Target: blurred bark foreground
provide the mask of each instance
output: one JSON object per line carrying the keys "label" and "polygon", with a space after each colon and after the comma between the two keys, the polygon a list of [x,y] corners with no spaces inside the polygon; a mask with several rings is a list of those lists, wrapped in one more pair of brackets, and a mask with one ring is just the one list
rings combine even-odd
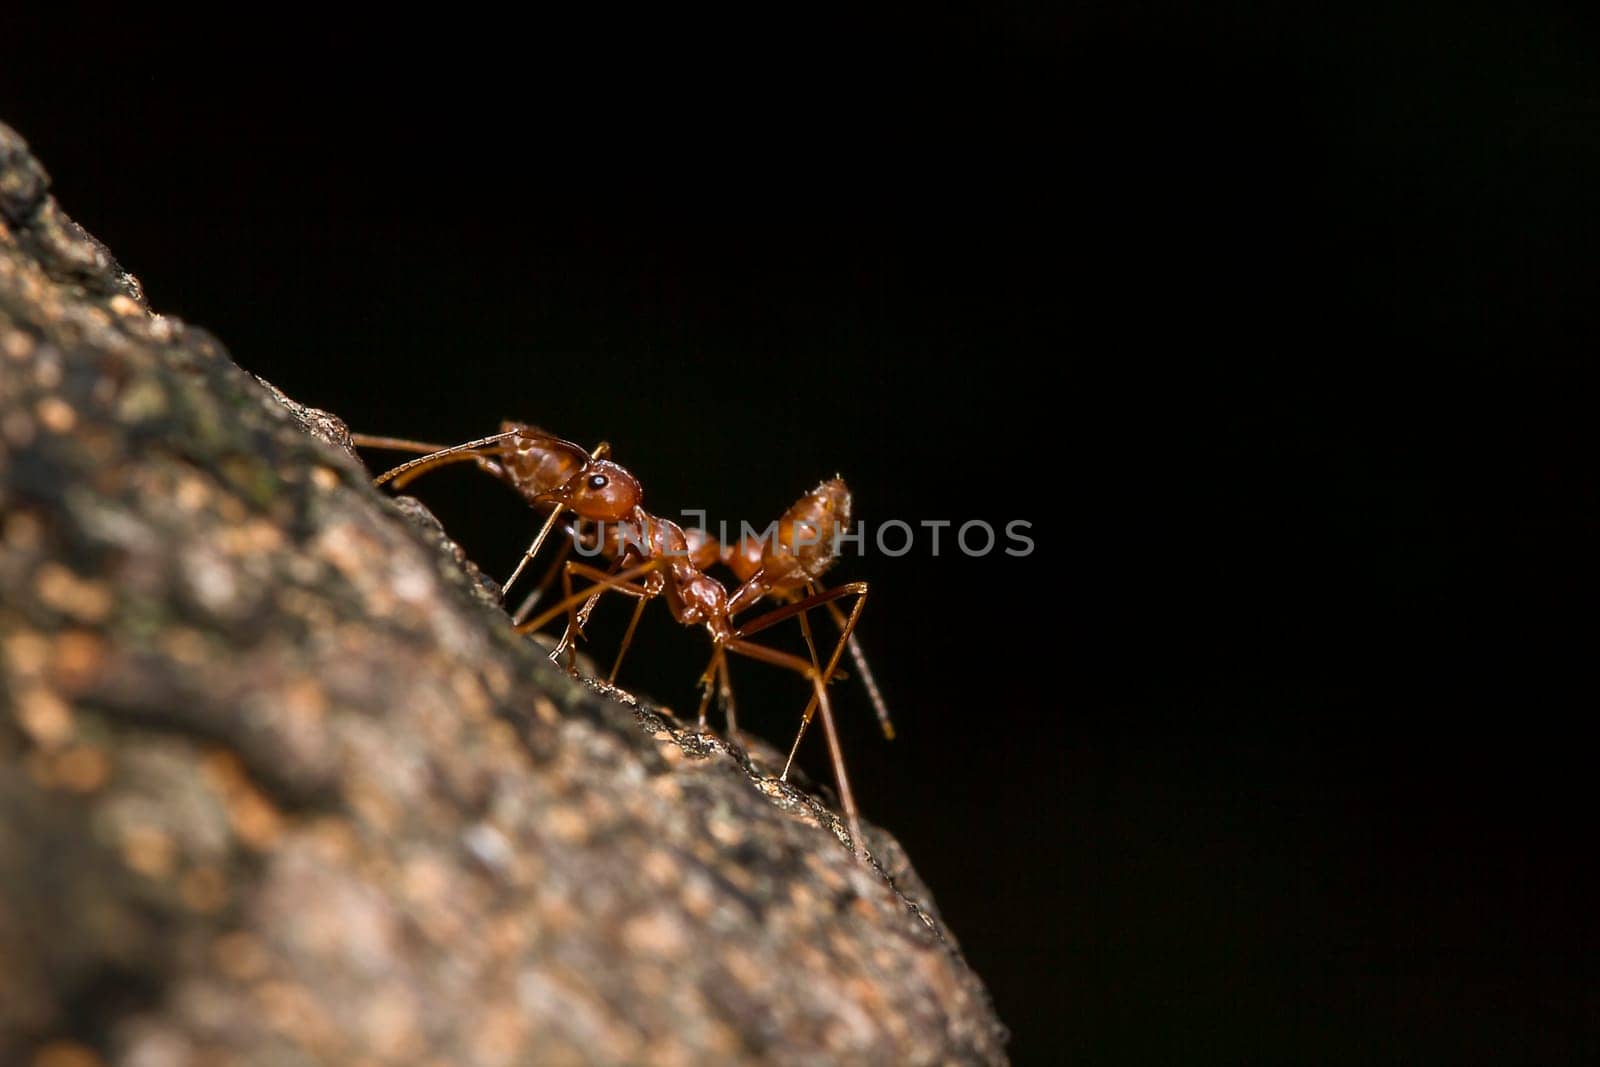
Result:
{"label": "blurred bark foreground", "polygon": [[896,844],[869,827],[874,867],[855,862],[820,803],[762,776],[739,754],[574,683],[510,630],[489,586],[420,507],[373,491],[336,418],[302,407],[240,370],[205,332],[150,312],[136,281],[47,197],[45,175],[16,134],[0,129],[0,1064],[428,1064],[801,1062],[1002,1063],[1004,1032]]}

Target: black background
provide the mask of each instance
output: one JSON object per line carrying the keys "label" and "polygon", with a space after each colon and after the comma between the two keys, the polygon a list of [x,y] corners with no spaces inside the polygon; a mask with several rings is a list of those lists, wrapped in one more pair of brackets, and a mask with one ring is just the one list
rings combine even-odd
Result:
{"label": "black background", "polygon": [[[864,521],[1032,521],[1031,556],[932,554],[925,531],[909,555],[849,557],[834,574],[874,586],[862,633],[902,734],[885,745],[854,687],[838,688],[849,761],[865,813],[901,837],[1011,1028],[1018,1062],[1547,1062],[1600,1055],[1592,772],[1596,495],[1594,413],[1600,98],[1592,24],[1579,16],[1452,5],[1437,12],[1325,18],[1227,5],[1088,4],[957,17],[792,14],[783,20],[504,22],[465,11],[335,31],[324,14],[242,13],[210,26],[83,22],[69,34],[16,24],[0,72],[0,112],[43,158],[63,205],[141,278],[155,307],[215,331],[243,366],[364,431],[459,441],[521,417],[586,443],[608,438],[659,510],[765,523],[822,475],[844,473]],[[534,525],[509,493],[461,467],[417,488],[488,572],[504,577]],[[684,708],[705,648],[654,612],[624,681]],[[782,744],[804,690],[743,662],[735,674],[750,727]]]}

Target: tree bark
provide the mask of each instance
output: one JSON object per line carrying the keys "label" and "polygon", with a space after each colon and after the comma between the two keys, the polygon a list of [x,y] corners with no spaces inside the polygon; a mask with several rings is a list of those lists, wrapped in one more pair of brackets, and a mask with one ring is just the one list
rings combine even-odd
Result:
{"label": "tree bark", "polygon": [[150,311],[136,281],[48,197],[46,176],[17,134],[0,125],[0,990],[0,1062],[68,1064],[1003,1062],[1004,1031],[900,848],[884,831],[866,828],[872,862],[857,862],[829,805],[770,776],[771,760],[682,729],[661,711],[617,701],[567,676],[511,629],[495,592],[420,505],[375,491],[338,418],[301,406],[239,368],[205,331]]}

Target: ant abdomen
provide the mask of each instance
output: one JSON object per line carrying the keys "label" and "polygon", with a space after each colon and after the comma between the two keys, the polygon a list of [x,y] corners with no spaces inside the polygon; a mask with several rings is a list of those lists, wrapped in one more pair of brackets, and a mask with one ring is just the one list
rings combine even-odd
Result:
{"label": "ant abdomen", "polygon": [[839,538],[849,527],[852,496],[843,480],[837,477],[821,483],[795,503],[779,520],[776,537],[763,548],[763,568],[783,574],[775,588],[792,583],[802,585],[819,577],[835,563],[838,557]]}
{"label": "ant abdomen", "polygon": [[591,459],[587,452],[555,437],[532,425],[508,420],[501,423],[501,432],[510,435],[505,453],[496,460],[480,457],[479,463],[507,481],[530,501],[566,482]]}

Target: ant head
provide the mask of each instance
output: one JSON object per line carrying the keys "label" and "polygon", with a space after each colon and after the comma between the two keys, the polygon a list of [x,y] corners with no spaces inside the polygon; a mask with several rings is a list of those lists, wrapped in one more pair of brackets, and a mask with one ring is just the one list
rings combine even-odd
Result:
{"label": "ant head", "polygon": [[574,474],[560,485],[539,495],[539,500],[562,504],[584,518],[601,521],[616,522],[630,517],[642,499],[642,489],[636,478],[622,466],[607,460],[589,460]]}

